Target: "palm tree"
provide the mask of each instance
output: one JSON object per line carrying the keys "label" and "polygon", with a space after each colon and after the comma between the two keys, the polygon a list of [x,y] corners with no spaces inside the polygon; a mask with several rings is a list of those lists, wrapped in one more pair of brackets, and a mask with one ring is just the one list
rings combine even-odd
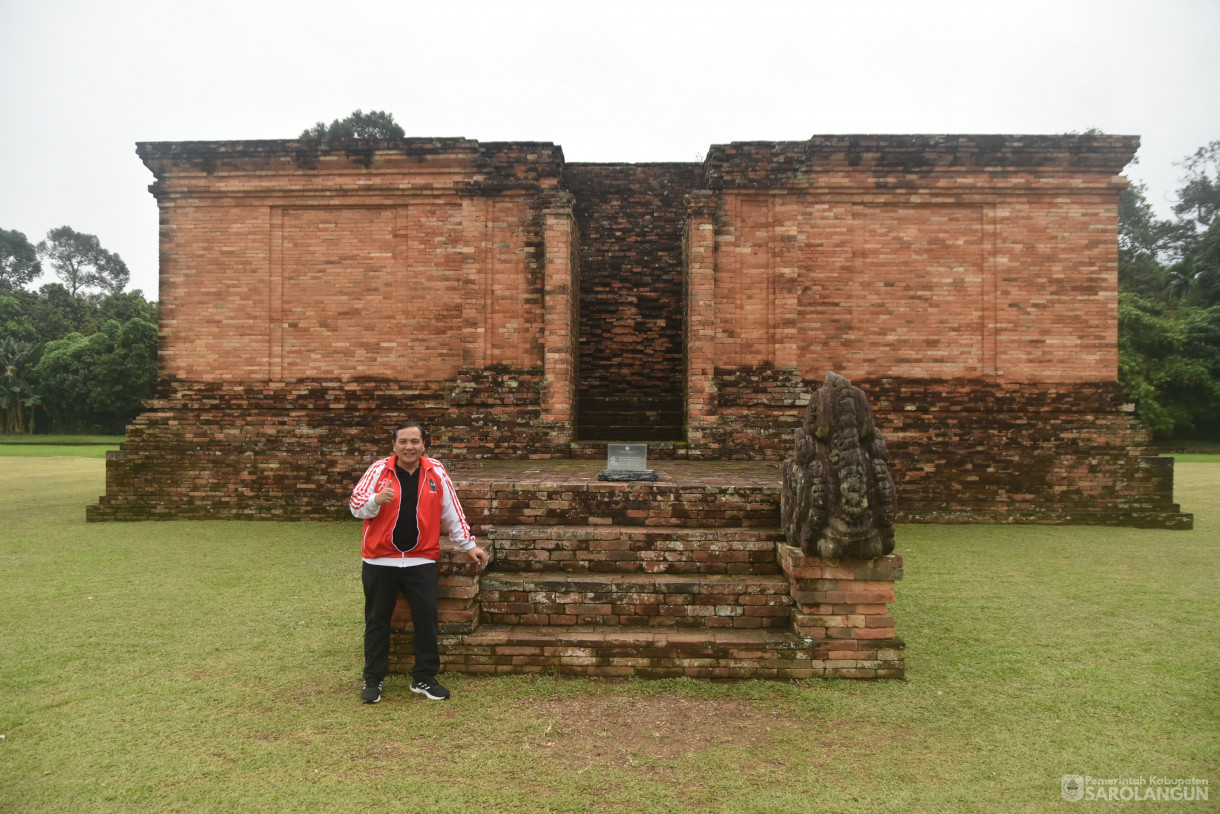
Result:
{"label": "palm tree", "polygon": [[[6,434],[17,434],[32,433],[34,429],[34,410],[41,402],[41,395],[37,392],[32,373],[42,343],[19,340],[10,336],[0,337],[0,370],[4,371],[0,379],[0,431]],[[24,409],[28,407],[30,411],[27,425]]]}

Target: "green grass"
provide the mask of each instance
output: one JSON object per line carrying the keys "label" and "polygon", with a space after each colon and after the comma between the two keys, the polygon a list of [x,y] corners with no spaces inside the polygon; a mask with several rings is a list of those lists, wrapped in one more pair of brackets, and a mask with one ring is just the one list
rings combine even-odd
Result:
{"label": "green grass", "polygon": [[0,436],[0,457],[80,457],[105,459],[107,450],[117,449],[125,437],[118,436],[22,435],[20,436]]}
{"label": "green grass", "polygon": [[0,445],[58,445],[62,444],[73,445],[96,445],[117,446],[124,441],[125,436],[97,435],[0,435]]}
{"label": "green grass", "polygon": [[1161,439],[1156,442],[1156,446],[1161,450],[1162,454],[1175,454],[1175,452],[1181,452],[1199,454],[1220,454],[1220,440],[1193,439]]}
{"label": "green grass", "polygon": [[103,491],[102,462],[72,458],[7,459],[0,475],[0,812],[140,811],[735,812],[1073,811],[1058,794],[1061,775],[1196,777],[1220,781],[1220,466],[1188,463],[1177,466],[1178,501],[1197,516],[1193,532],[1023,526],[903,526],[897,540],[907,568],[893,611],[909,648],[907,681],[711,682],[444,677],[455,698],[441,705],[411,695],[402,677],[390,677],[381,705],[359,705],[361,600],[356,523],[197,522],[85,524],[83,507]]}
{"label": "green grass", "polygon": [[0,457],[9,458],[77,457],[95,459],[105,459],[107,450],[118,449],[118,446],[56,444],[55,445],[17,444],[0,444]]}
{"label": "green grass", "polygon": [[1177,463],[1220,463],[1220,454],[1200,453],[1174,453],[1172,455]]}

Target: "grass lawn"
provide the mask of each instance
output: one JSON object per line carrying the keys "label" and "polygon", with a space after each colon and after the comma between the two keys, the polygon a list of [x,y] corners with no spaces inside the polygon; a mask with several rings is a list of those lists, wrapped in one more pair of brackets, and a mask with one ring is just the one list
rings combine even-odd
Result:
{"label": "grass lawn", "polygon": [[0,435],[0,445],[32,445],[36,446],[59,445],[97,445],[118,446],[126,437],[122,435],[113,436],[109,435]]}
{"label": "grass lawn", "polygon": [[74,436],[32,435],[8,436],[0,435],[0,457],[68,457],[105,458],[108,449],[118,449],[125,436]]}
{"label": "grass lawn", "polygon": [[118,449],[118,445],[108,446],[91,444],[85,445],[56,444],[52,445],[22,444],[14,444],[0,443],[0,458],[28,458],[67,457],[101,459],[105,459],[107,450]]}
{"label": "grass lawn", "polygon": [[1220,466],[1201,462],[1177,465],[1178,501],[1197,516],[1193,532],[1078,527],[907,525],[898,530],[898,551],[907,561],[894,612],[909,651],[907,681],[703,682],[441,676],[455,695],[445,704],[409,694],[404,677],[390,677],[381,705],[358,702],[362,623],[356,523],[205,522],[85,524],[83,507],[103,491],[103,461],[74,458],[10,458],[0,471],[0,811],[41,811],[830,812],[1075,811],[1060,798],[1060,776],[1201,778],[1210,781],[1208,804],[1116,804],[1120,810],[1216,810],[1220,770]]}

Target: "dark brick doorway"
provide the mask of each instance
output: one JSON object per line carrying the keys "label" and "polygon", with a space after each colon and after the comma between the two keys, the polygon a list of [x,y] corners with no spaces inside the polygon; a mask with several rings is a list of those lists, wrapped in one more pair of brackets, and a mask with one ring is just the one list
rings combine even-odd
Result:
{"label": "dark brick doorway", "polygon": [[684,380],[682,227],[685,217],[684,195],[700,186],[702,165],[691,163],[625,164],[569,164],[565,168],[565,184],[575,197],[574,215],[579,232],[580,302],[576,435],[582,441],[683,441],[683,388]]}

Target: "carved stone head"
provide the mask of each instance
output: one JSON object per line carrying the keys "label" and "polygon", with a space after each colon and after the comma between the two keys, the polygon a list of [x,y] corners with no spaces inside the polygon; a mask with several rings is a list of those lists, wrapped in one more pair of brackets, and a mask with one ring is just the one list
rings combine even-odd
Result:
{"label": "carved stone head", "polygon": [[783,527],[788,542],[808,554],[830,559],[870,559],[891,553],[894,549],[895,487],[887,465],[885,443],[877,430],[865,394],[843,377],[830,371],[821,387],[813,393],[803,424],[795,432],[795,456],[785,460],[781,508]]}

